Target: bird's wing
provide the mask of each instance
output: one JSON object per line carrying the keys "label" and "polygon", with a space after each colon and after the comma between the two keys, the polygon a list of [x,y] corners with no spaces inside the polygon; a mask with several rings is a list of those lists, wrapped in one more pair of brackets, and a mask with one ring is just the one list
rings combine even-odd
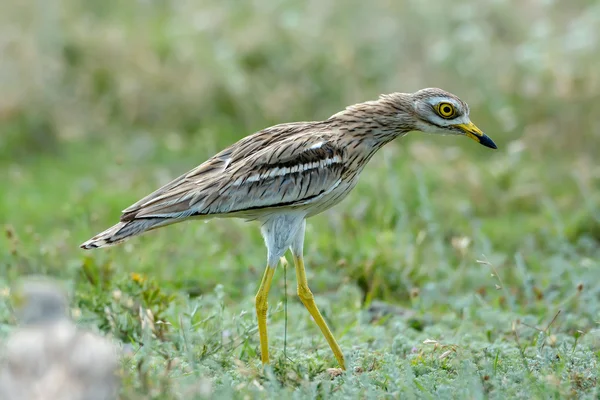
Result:
{"label": "bird's wing", "polygon": [[127,221],[139,218],[182,218],[193,216],[235,213],[267,208],[307,204],[326,194],[340,183],[344,173],[345,149],[335,143],[325,129],[320,130],[318,123],[297,123],[273,127],[243,139],[188,173],[178,178],[125,210],[120,220]]}
{"label": "bird's wing", "polygon": [[309,123],[289,123],[268,128],[246,137],[215,155],[197,167],[166,184],[122,211],[121,221],[127,221],[133,219],[142,208],[149,207],[155,204],[163,202],[165,196],[171,196],[182,195],[191,190],[200,188],[216,177],[220,176],[242,161],[249,155],[256,153],[272,145],[278,141],[284,140],[302,131]]}

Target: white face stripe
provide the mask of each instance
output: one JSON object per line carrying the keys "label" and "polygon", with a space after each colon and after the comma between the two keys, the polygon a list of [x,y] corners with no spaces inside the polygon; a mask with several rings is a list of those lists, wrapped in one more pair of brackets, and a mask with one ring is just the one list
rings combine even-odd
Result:
{"label": "white face stripe", "polygon": [[429,118],[432,123],[436,125],[444,127],[459,124],[463,124],[468,123],[470,122],[470,118],[466,115],[464,114],[452,119],[445,119],[441,117],[436,114],[432,114],[430,118]]}
{"label": "white face stripe", "polygon": [[432,97],[427,99],[426,102],[433,106],[441,102],[451,103],[453,105],[458,109],[456,110],[463,110],[463,105],[458,102],[455,99],[447,97],[441,96],[435,96],[437,97]]}

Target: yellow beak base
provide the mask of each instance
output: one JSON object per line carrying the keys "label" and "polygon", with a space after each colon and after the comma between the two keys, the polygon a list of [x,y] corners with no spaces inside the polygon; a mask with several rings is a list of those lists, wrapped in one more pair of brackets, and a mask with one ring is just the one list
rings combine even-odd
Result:
{"label": "yellow beak base", "polygon": [[469,122],[470,123],[454,125],[458,128],[464,131],[465,135],[470,138],[484,146],[494,149],[498,149],[496,145],[490,137],[486,135],[473,123]]}

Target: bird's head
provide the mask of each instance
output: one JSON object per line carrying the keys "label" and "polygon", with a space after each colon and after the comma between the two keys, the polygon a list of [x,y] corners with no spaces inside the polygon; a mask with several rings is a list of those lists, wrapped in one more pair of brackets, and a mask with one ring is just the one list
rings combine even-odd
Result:
{"label": "bird's head", "polygon": [[444,134],[464,135],[489,148],[496,149],[497,147],[490,137],[484,134],[469,118],[469,108],[467,104],[459,98],[452,94],[437,88],[428,88],[417,91],[409,96],[414,112],[414,129],[427,133]]}

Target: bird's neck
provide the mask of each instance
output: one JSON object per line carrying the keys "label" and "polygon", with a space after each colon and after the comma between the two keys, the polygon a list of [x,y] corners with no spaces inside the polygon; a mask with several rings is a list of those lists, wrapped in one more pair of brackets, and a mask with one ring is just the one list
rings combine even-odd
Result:
{"label": "bird's neck", "polygon": [[334,125],[340,134],[353,142],[359,142],[363,145],[371,148],[375,151],[394,139],[415,129],[411,110],[412,106],[409,101],[399,101],[405,94],[395,93],[397,94],[381,96],[379,100],[356,104],[348,107],[329,118],[328,122]]}

